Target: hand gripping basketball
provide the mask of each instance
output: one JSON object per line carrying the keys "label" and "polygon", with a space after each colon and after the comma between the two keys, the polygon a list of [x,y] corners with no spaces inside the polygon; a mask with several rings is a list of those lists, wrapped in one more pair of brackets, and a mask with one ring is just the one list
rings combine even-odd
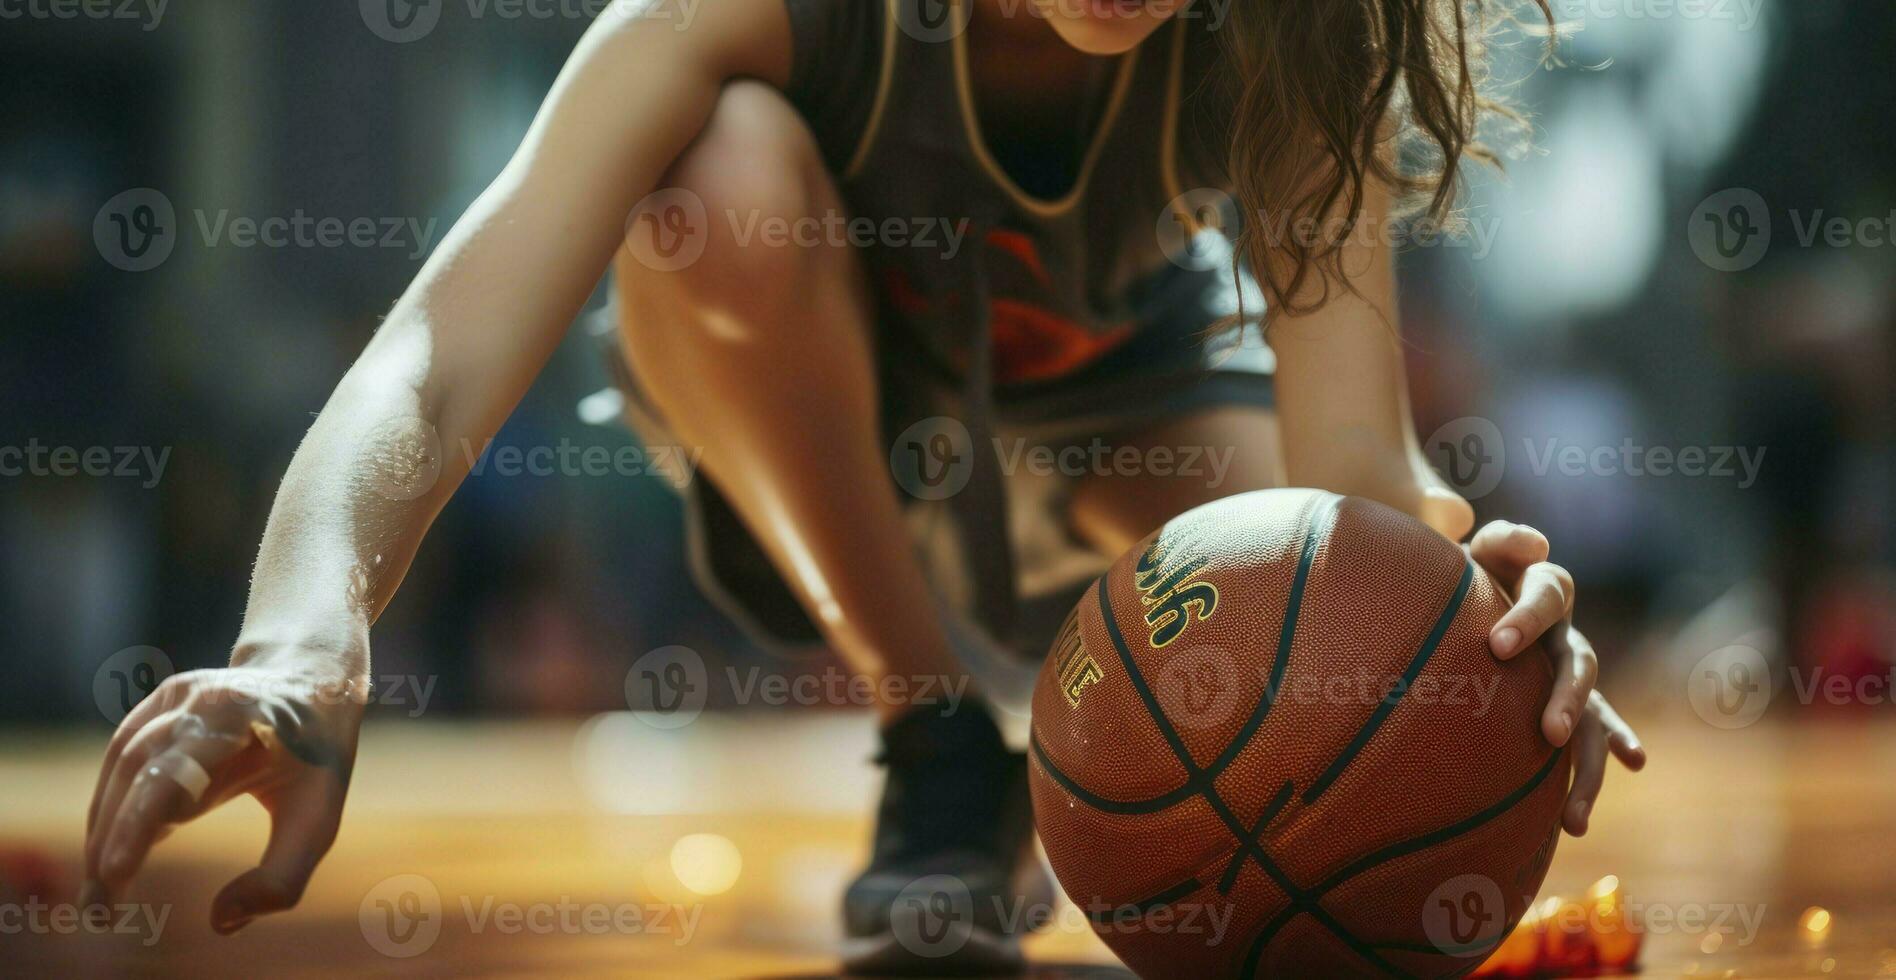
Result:
{"label": "hand gripping basketball", "polygon": [[1545,539],[1510,525],[1487,528],[1467,552],[1406,514],[1374,502],[1307,490],[1274,490],[1233,496],[1182,514],[1121,558],[1088,592],[1060,633],[1034,693],[1031,784],[1041,839],[1061,883],[1114,951],[1141,976],[1459,975],[1474,965],[1527,909],[1551,860],[1563,822],[1574,826],[1568,789],[1590,801],[1603,760],[1587,757],[1612,737],[1636,766],[1638,743],[1592,690],[1593,658],[1577,634],[1547,634],[1565,621],[1573,590],[1546,559]]}

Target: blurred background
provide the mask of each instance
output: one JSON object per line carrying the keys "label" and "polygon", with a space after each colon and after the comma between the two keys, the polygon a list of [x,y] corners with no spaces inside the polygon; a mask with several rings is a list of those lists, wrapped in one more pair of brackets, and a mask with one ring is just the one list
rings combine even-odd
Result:
{"label": "blurred background", "polygon": [[[1896,334],[1896,137],[1884,120],[1896,90],[1886,59],[1896,15],[1887,4],[1723,2],[1655,18],[1641,4],[1562,0],[1555,11],[1580,29],[1544,69],[1532,41],[1503,46],[1495,72],[1535,114],[1536,150],[1511,162],[1507,178],[1472,176],[1468,238],[1406,254],[1404,309],[1420,435],[1482,513],[1542,526],[1586,590],[1585,620],[1607,651],[1624,657],[1715,605],[1776,661],[1888,663],[1893,478],[1891,386]],[[441,235],[505,161],[587,19],[553,3],[485,17],[448,3],[427,33],[405,44],[386,41],[353,5],[200,3],[118,16],[14,20],[0,36],[0,378],[6,391],[0,445],[55,448],[139,451],[131,476],[0,476],[0,607],[10,628],[0,650],[0,722],[94,721],[94,671],[120,649],[156,646],[180,669],[224,663],[274,488],[311,417]],[[440,677],[432,711],[578,712],[621,705],[623,667],[642,652],[672,642],[741,659],[752,655],[683,577],[677,504],[661,478],[474,475],[444,514],[376,635],[378,670]],[[592,345],[578,329],[495,444],[622,448],[633,438],[620,426],[585,424],[575,406],[607,381]],[[374,247],[238,244],[229,223],[295,217],[374,220]],[[143,188],[171,207],[181,232],[155,266],[112,254],[110,222]],[[1486,420],[1487,465],[1451,466],[1471,419]],[[1640,465],[1653,450],[1703,452],[1698,476]],[[1715,224],[1751,254],[1720,255]],[[1578,447],[1590,460],[1578,468],[1558,464]]]}
{"label": "blurred background", "polygon": [[[1896,648],[1896,144],[1895,4],[1842,1],[1667,3],[1555,0],[1556,12],[1581,27],[1543,67],[1532,39],[1502,46],[1495,71],[1534,114],[1535,149],[1510,161],[1507,178],[1470,177],[1470,239],[1405,254],[1403,308],[1419,432],[1432,459],[1475,499],[1478,514],[1541,526],[1580,584],[1582,622],[1606,656],[1606,688],[1637,722],[1640,700],[1677,706],[1690,670],[1735,645],[1772,669],[1883,679],[1884,699],[1776,698],[1770,711],[1784,720],[1896,718],[1888,683]],[[0,731],[110,733],[109,685],[148,685],[156,674],[124,665],[221,666],[227,659],[272,493],[313,414],[442,234],[507,159],[587,18],[558,4],[514,16],[447,3],[425,34],[395,44],[353,4],[195,2],[102,15],[13,17],[0,23],[0,443],[33,452],[107,450],[117,475],[0,474]],[[376,674],[426,679],[428,721],[588,717],[629,708],[625,671],[645,652],[676,643],[723,665],[764,661],[698,594],[684,571],[678,502],[660,477],[472,475],[437,524],[375,636]],[[588,423],[577,406],[608,382],[593,342],[577,328],[496,442],[496,446],[631,446],[624,428]],[[392,240],[369,247],[239,244],[227,222],[301,216],[399,223]],[[114,247],[123,222],[170,208],[178,231],[161,256]],[[770,669],[816,671],[820,658]],[[392,722],[417,712],[382,704]]]}

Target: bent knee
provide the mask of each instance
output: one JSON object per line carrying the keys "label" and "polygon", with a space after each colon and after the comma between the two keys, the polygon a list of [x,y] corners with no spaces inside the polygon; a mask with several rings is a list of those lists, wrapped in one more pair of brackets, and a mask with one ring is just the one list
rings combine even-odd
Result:
{"label": "bent knee", "polygon": [[653,198],[667,213],[634,216],[618,266],[621,288],[650,295],[653,291],[693,301],[715,300],[727,303],[768,292],[772,283],[789,283],[806,270],[814,249],[800,248],[793,231],[825,209],[840,207],[812,132],[782,94],[764,83],[744,79],[726,85],[705,128],[669,168]]}
{"label": "bent knee", "polygon": [[813,135],[795,109],[780,92],[764,83],[741,79],[726,85],[704,130],[673,165],[660,186],[687,190],[703,198],[708,207],[757,209],[766,214],[788,217],[809,213],[816,195],[813,185],[824,167]]}

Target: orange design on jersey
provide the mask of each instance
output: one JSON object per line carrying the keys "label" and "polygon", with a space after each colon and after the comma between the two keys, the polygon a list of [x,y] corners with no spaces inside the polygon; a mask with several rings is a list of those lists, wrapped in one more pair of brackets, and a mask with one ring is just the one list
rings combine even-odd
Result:
{"label": "orange design on jersey", "polygon": [[[1127,322],[1095,334],[1084,325],[1027,298],[1006,296],[991,298],[988,314],[994,377],[998,383],[1011,384],[1051,381],[1080,369],[1121,344],[1132,335],[1133,325]],[[914,287],[900,267],[887,268],[882,276],[884,298],[888,305],[904,316],[921,317],[931,313],[952,311],[963,305],[960,294],[948,294],[935,303]],[[993,229],[984,237],[984,245],[1013,261],[1040,287],[1051,287],[1052,281],[1033,239],[1017,230]]]}
{"label": "orange design on jersey", "polygon": [[993,338],[993,366],[996,380],[1004,384],[1053,380],[1085,366],[1120,344],[1131,334],[1131,325],[1122,325],[1100,334],[1093,334],[1077,323],[1046,310],[1020,301],[996,298],[990,304],[990,328]]}

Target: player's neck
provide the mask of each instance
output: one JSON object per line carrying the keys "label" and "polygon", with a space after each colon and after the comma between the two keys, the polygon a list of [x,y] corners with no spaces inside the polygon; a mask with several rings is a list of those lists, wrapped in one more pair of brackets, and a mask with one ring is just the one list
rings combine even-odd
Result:
{"label": "player's neck", "polygon": [[1087,54],[1064,42],[1045,18],[1037,13],[1031,0],[962,0],[972,4],[971,18],[966,33],[971,74],[976,88],[988,97],[1003,96],[1007,102],[1064,105],[1081,96],[1088,84],[1097,78],[1102,62],[1113,60]]}

